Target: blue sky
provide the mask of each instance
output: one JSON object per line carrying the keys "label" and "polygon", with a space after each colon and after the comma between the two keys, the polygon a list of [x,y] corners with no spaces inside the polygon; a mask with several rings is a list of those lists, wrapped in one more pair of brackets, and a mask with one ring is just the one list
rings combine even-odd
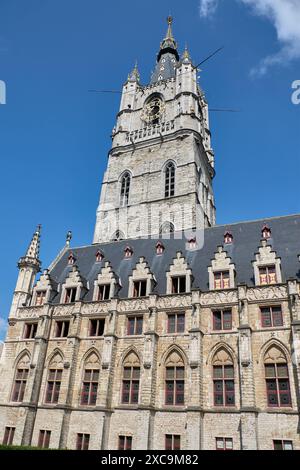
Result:
{"label": "blue sky", "polygon": [[[119,89],[137,58],[144,84],[149,80],[160,42],[166,31],[166,16],[171,12],[174,17],[174,33],[181,48],[187,43],[194,61],[198,63],[218,47],[225,46],[224,50],[203,66],[200,82],[211,107],[241,109],[239,113],[211,113],[210,117],[216,161],[215,191],[217,208],[217,220],[219,224],[300,212],[299,185],[299,127],[300,107],[291,103],[291,83],[300,78],[300,41],[293,29],[294,14],[288,16],[282,7],[282,0],[272,0],[277,11],[270,11],[270,0],[239,0],[201,1],[210,4],[210,10],[200,15],[199,0],[184,2],[178,0],[142,2],[136,0],[107,2],[96,0],[0,0],[0,77],[7,85],[7,105],[0,105],[0,148],[1,162],[0,183],[1,249],[0,282],[0,340],[4,336],[5,322],[17,276],[16,262],[24,253],[37,223],[43,224],[41,258],[46,268],[64,244],[67,230],[73,230],[73,246],[89,244],[92,239],[101,180],[106,165],[111,133],[119,103],[119,96],[88,93],[89,89]],[[280,57],[268,65],[262,74],[258,72],[267,57]],[[298,0],[284,0],[294,5],[297,14],[300,7]]]}

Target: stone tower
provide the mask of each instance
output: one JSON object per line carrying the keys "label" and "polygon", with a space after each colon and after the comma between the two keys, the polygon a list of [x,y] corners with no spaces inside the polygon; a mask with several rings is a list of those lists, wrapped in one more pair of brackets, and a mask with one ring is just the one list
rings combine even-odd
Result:
{"label": "stone tower", "polygon": [[194,65],[186,48],[181,58],[172,31],[172,18],[169,16],[167,33],[160,46],[155,69],[149,85],[141,85],[139,72],[136,64],[123,87],[120,108],[112,136],[112,147],[110,151],[107,169],[104,175],[93,243],[122,239],[147,237],[182,231],[188,232],[215,225],[215,208],[212,181],[214,177],[214,154],[211,148],[207,102],[197,80],[198,69]]}

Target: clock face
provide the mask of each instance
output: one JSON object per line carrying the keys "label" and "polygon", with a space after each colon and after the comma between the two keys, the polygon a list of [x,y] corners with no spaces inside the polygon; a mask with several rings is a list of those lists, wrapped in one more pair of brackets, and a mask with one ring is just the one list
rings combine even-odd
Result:
{"label": "clock face", "polygon": [[144,106],[144,108],[142,112],[142,120],[143,120],[148,123],[153,123],[160,119],[162,116],[165,110],[165,106],[163,101],[159,98],[154,98]]}

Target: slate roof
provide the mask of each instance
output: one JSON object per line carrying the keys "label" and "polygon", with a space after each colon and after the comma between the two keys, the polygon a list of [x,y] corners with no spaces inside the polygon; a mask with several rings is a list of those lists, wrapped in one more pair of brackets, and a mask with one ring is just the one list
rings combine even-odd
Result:
{"label": "slate roof", "polygon": [[[202,291],[209,291],[207,269],[215,255],[218,246],[223,245],[225,232],[230,231],[233,236],[233,244],[223,246],[235,265],[236,273],[236,284],[245,283],[249,286],[254,286],[253,268],[252,264],[261,242],[261,230],[265,223],[272,229],[272,238],[267,242],[281,259],[282,277],[283,282],[290,278],[300,279],[300,264],[298,258],[300,251],[300,214],[288,216],[238,223],[230,225],[215,226],[204,230],[204,246],[201,250],[189,251],[186,247],[186,238],[180,239],[161,240],[165,248],[163,255],[156,255],[156,245],[159,238],[153,239],[138,239],[98,244],[76,248],[70,248],[58,261],[50,273],[51,278],[58,283],[63,283],[72,268],[68,263],[68,257],[71,250],[76,258],[76,265],[84,279],[89,282],[90,289],[85,295],[83,300],[92,301],[94,282],[106,261],[110,262],[113,271],[119,278],[122,286],[118,294],[120,298],[126,298],[128,294],[128,278],[139,261],[139,257],[144,257],[156,279],[157,283],[153,293],[166,294],[166,273],[170,268],[178,251],[182,252],[193,274],[192,288],[198,288]],[[130,258],[124,258],[124,251],[128,244],[132,247],[134,255]],[[99,249],[104,253],[104,259],[100,262],[96,263],[96,254]],[[53,303],[59,303],[60,296],[58,295],[53,299]]]}

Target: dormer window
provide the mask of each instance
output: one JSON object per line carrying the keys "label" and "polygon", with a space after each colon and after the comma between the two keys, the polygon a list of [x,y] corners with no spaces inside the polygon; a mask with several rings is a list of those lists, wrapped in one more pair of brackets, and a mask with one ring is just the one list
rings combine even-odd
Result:
{"label": "dormer window", "polygon": [[226,289],[230,287],[230,275],[229,271],[222,271],[218,272],[215,272],[214,275],[214,289]]}
{"label": "dormer window", "polygon": [[231,232],[225,232],[224,237],[224,244],[229,244],[233,243],[233,236]]}
{"label": "dormer window", "polygon": [[76,297],[77,289],[76,287],[72,288],[67,288],[65,292],[65,299],[64,303],[66,304],[73,303],[76,301]]}
{"label": "dormer window", "polygon": [[103,260],[104,256],[102,252],[101,251],[97,251],[96,256],[96,262],[101,262]]}
{"label": "dormer window", "polygon": [[138,297],[145,297],[147,294],[147,280],[141,280],[139,281],[134,281],[133,286],[133,297],[137,298]]}
{"label": "dormer window", "polygon": [[197,248],[197,244],[195,236],[194,238],[193,238],[188,241],[189,249],[189,250],[193,250]]}
{"label": "dormer window", "polygon": [[75,261],[75,258],[72,252],[71,252],[68,258],[68,264],[70,265],[74,265]]}
{"label": "dormer window", "polygon": [[103,285],[99,285],[98,296],[98,301],[100,301],[109,300],[110,296],[110,284],[101,284]]}
{"label": "dormer window", "polygon": [[36,294],[35,304],[36,306],[40,306],[44,305],[46,297],[46,293],[48,293],[44,290],[42,291],[37,291]]}
{"label": "dormer window", "polygon": [[271,266],[260,267],[259,270],[259,275],[260,285],[264,285],[275,284],[277,283],[276,269],[275,265],[271,265]]}
{"label": "dormer window", "polygon": [[160,242],[158,242],[156,246],[156,254],[159,255],[163,254],[164,250],[165,250],[164,245]]}
{"label": "dormer window", "polygon": [[262,237],[263,239],[267,239],[271,238],[271,231],[270,227],[267,226],[267,225],[264,225],[263,229],[262,227]]}
{"label": "dormer window", "polygon": [[172,277],[172,294],[176,294],[185,293],[186,291],[186,276],[179,276],[177,277]]}
{"label": "dormer window", "polygon": [[131,247],[127,246],[124,251],[124,254],[125,258],[131,258],[133,254],[133,249]]}

